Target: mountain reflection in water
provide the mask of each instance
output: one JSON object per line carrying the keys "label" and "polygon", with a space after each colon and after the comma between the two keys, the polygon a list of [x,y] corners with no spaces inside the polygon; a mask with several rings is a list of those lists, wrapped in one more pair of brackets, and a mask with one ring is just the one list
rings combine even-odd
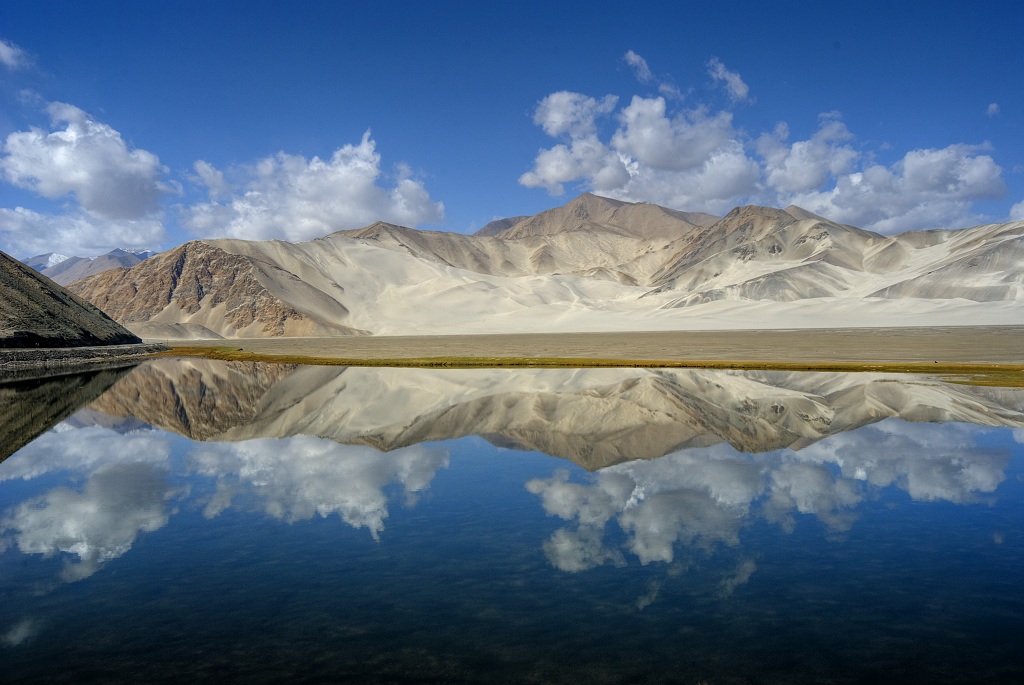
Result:
{"label": "mountain reflection in water", "polygon": [[0,661],[12,681],[241,680],[695,682],[878,681],[897,677],[906,682],[1015,682],[1024,672],[1018,637],[1024,633],[1024,593],[1018,582],[1024,558],[1024,392],[889,375],[614,369],[580,370],[431,370],[280,366],[166,359],[144,362],[97,399],[0,463]]}

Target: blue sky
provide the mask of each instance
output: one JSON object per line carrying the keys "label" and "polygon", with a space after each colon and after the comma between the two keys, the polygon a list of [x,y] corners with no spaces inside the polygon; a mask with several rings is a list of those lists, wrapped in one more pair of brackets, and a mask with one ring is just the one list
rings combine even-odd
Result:
{"label": "blue sky", "polygon": [[64,2],[4,0],[0,19],[0,248],[20,257],[50,251],[87,256],[119,246],[166,248],[196,237],[308,239],[377,220],[468,233],[495,218],[532,213],[563,204],[582,191],[721,214],[737,204],[799,205],[833,219],[886,233],[1024,218],[1024,54],[1019,45],[1024,13],[1014,2],[761,2],[705,3],[519,2]]}

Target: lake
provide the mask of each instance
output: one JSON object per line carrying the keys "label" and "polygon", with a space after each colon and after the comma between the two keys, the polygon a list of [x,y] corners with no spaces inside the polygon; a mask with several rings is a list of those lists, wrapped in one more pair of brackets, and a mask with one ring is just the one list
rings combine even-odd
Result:
{"label": "lake", "polygon": [[1022,682],[1024,662],[1024,389],[976,387],[901,375],[635,369],[469,370],[370,369],[159,359],[132,368],[0,385],[0,670],[5,682],[288,682],[911,683]]}

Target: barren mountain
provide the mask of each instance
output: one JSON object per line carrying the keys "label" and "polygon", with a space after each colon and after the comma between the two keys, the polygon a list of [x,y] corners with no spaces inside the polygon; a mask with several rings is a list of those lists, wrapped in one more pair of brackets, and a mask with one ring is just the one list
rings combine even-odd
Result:
{"label": "barren mountain", "polygon": [[685,447],[699,447],[725,442],[742,451],[761,452],[787,447],[799,450],[823,438],[895,416],[908,421],[961,421],[983,425],[1024,426],[1024,392],[948,384],[925,379],[896,382],[892,375],[615,369],[563,370],[432,370],[318,367],[284,367],[161,359],[138,366],[90,407],[113,416],[133,417],[195,439],[229,441],[309,435],[389,450],[420,443],[476,434],[502,446],[541,451],[595,469],[630,460],[656,458]]}
{"label": "barren mountain", "polygon": [[0,251],[0,347],[66,347],[139,343],[139,339],[94,306],[49,280],[24,264]]}
{"label": "barren mountain", "polygon": [[475,235],[416,230],[382,223],[305,242],[218,240],[195,241],[126,269],[74,283],[73,290],[142,334],[157,337],[241,337],[327,335],[731,328],[999,324],[1024,323],[1024,222],[885,236],[830,221],[799,208],[738,207],[722,218],[584,195],[563,206]]}
{"label": "barren mountain", "polygon": [[142,322],[184,324],[192,326],[192,330],[227,331],[240,336],[313,336],[358,334],[363,332],[340,324],[349,313],[339,301],[308,285],[296,275],[277,266],[269,260],[227,252],[211,242],[194,241],[145,261],[134,268],[112,270],[75,284],[72,288],[127,325]]}
{"label": "barren mountain", "polygon": [[490,222],[475,232],[473,235],[478,236],[493,236],[507,229],[525,219],[530,218],[527,216],[516,216],[502,219],[498,219]]}

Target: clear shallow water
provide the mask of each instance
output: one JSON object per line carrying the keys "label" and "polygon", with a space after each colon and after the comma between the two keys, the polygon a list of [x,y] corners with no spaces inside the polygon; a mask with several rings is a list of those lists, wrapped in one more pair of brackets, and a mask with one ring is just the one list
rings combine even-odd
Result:
{"label": "clear shallow water", "polygon": [[422,372],[303,369],[164,362],[134,369],[97,400],[0,463],[0,663],[6,682],[352,681],[357,682],[1018,682],[1023,674],[1024,590],[1024,438],[1021,393],[890,377],[694,372]]}

